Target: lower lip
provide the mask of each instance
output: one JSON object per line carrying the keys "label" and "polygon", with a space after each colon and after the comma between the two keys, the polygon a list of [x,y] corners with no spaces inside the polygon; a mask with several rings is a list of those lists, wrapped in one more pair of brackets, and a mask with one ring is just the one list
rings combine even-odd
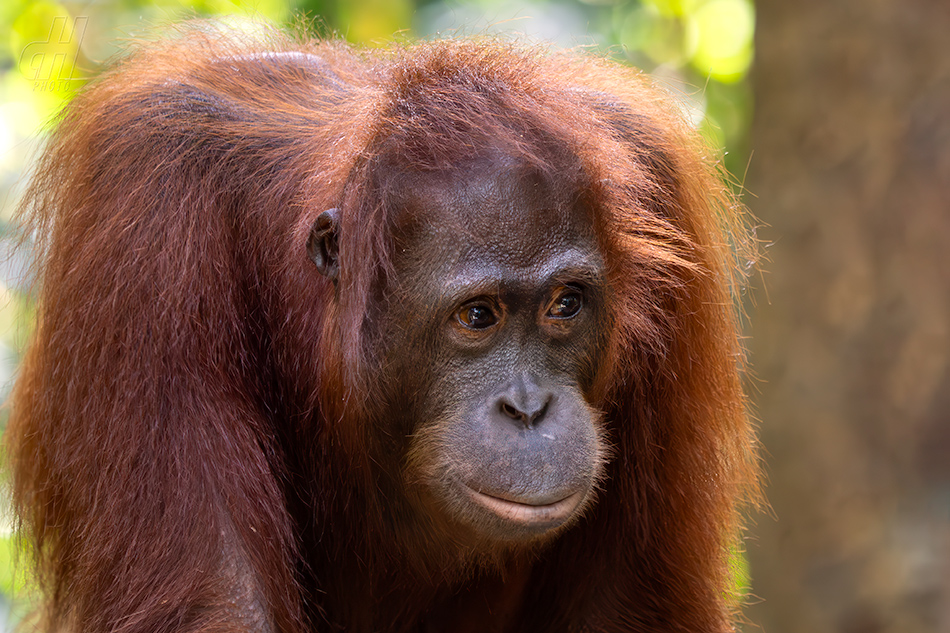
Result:
{"label": "lower lip", "polygon": [[550,504],[534,505],[503,499],[482,493],[465,486],[471,497],[476,503],[487,509],[500,518],[510,522],[526,526],[555,525],[562,523],[568,519],[580,504],[586,494],[582,491],[575,493],[565,498]]}

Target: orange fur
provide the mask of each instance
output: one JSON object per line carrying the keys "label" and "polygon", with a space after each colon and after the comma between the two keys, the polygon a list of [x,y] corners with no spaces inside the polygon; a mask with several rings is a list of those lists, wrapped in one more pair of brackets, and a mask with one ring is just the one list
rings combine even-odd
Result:
{"label": "orange fur", "polygon": [[[374,397],[364,319],[375,284],[389,273],[391,217],[385,190],[387,164],[420,170],[441,168],[491,144],[543,166],[576,162],[587,188],[577,194],[595,211],[611,290],[611,350],[596,389],[614,454],[595,507],[555,543],[518,564],[497,627],[506,631],[731,631],[726,562],[737,531],[737,502],[755,494],[756,462],[740,377],[743,362],[731,292],[737,281],[733,245],[746,242],[737,208],[676,105],[637,71],[587,57],[519,47],[496,41],[433,42],[369,53],[334,42],[300,42],[273,35],[255,39],[202,26],[185,28],[178,38],[142,46],[82,91],[66,109],[27,194],[30,226],[41,242],[39,324],[15,390],[9,436],[16,509],[33,546],[46,597],[43,626],[48,631],[328,631],[322,616],[326,561],[348,560],[364,574],[390,575],[389,591],[405,591],[393,622],[372,621],[373,605],[354,595],[349,629],[414,630],[437,596],[460,591],[478,578],[449,568],[428,576],[433,564],[423,549],[403,553],[381,525],[386,499],[375,499],[364,440],[366,400]],[[334,302],[332,285],[315,273],[302,248],[315,216],[328,207],[341,208],[341,265],[346,271]],[[268,53],[302,51],[322,60],[302,66]]]}

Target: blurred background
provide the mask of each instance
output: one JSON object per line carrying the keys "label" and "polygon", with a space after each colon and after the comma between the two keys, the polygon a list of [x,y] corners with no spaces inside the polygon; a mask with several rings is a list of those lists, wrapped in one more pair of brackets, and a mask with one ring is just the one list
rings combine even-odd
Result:
{"label": "blurred background", "polygon": [[[11,218],[33,154],[43,139],[51,118],[83,83],[131,41],[168,22],[192,16],[217,16],[242,26],[257,18],[291,25],[307,19],[315,32],[374,47],[395,39],[502,32],[617,59],[649,71],[678,95],[695,124],[715,148],[754,217],[764,256],[744,295],[752,372],[748,382],[761,434],[770,508],[750,513],[738,580],[748,586],[743,630],[771,633],[950,633],[950,3],[945,0],[331,0],[4,0],[0,8],[0,381],[6,394],[32,325],[32,307],[23,270],[27,253],[12,250]],[[0,628],[15,621],[32,599],[28,573],[15,563],[17,548],[6,517],[0,523]]]}

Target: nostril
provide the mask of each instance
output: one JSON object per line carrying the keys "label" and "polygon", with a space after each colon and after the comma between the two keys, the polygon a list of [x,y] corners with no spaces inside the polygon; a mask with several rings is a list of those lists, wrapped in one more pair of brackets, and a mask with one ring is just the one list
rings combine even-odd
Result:
{"label": "nostril", "polygon": [[525,421],[525,415],[520,411],[509,403],[504,401],[500,402],[500,409],[503,414],[511,419],[521,421]]}
{"label": "nostril", "polygon": [[542,418],[543,418],[548,408],[550,401],[548,400],[543,403],[541,407],[530,415],[528,419],[528,424],[531,425]]}

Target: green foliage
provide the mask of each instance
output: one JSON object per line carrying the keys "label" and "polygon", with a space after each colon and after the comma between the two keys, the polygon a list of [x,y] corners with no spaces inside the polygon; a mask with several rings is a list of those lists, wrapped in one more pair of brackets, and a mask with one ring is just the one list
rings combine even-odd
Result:
{"label": "green foliage", "polygon": [[729,595],[729,599],[737,606],[741,605],[751,585],[751,580],[748,561],[743,550],[737,546],[733,546],[730,550],[728,556],[728,561],[730,577],[727,589]]}
{"label": "green foliage", "polygon": [[26,569],[26,564],[29,560],[28,553],[22,548],[18,538],[10,532],[6,531],[0,535],[0,593],[9,596],[25,597],[33,590],[32,582]]}

